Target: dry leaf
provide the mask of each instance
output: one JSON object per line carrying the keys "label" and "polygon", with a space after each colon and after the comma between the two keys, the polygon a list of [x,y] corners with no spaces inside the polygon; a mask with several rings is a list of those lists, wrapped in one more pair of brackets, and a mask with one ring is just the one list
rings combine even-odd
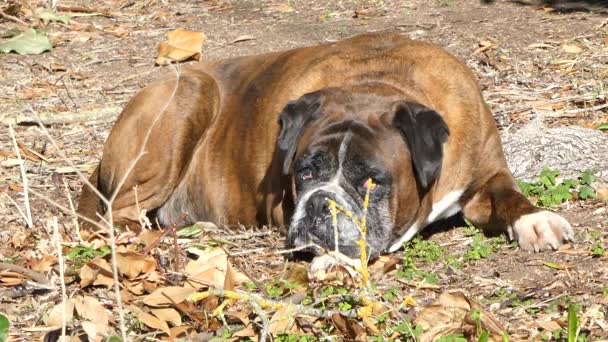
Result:
{"label": "dry leaf", "polygon": [[181,335],[185,333],[190,329],[192,328],[192,327],[188,325],[184,325],[182,326],[174,327],[170,329],[170,334],[168,338],[165,340],[171,341],[175,341]]}
{"label": "dry leaf", "polygon": [[58,260],[55,256],[46,255],[41,258],[42,259],[35,261],[31,267],[31,269],[35,271],[44,273],[50,271],[52,267],[52,266],[56,264]]}
{"label": "dry leaf", "polygon": [[[422,342],[433,341],[442,336],[461,333],[481,333],[481,331],[475,331],[478,325],[485,331],[490,332],[490,338],[498,341],[502,340],[502,333],[506,331],[499,322],[494,319],[492,315],[476,303],[469,300],[461,293],[456,293],[444,292],[430,306],[426,307],[414,321],[415,325],[421,325],[424,330],[423,335],[418,340]],[[475,311],[480,313],[479,324],[471,318],[471,313]]]}
{"label": "dry leaf", "polygon": [[175,326],[180,326],[182,322],[181,319],[179,312],[172,308],[153,308],[155,309],[151,309],[151,313],[159,319],[163,321],[171,323]]}
{"label": "dry leaf", "polygon": [[294,322],[296,313],[296,305],[290,303],[277,310],[270,320],[268,327],[270,333],[275,336],[280,333],[287,332],[292,326]]}
{"label": "dry leaf", "polygon": [[[191,261],[185,266],[185,272],[191,279],[185,286],[198,287],[201,285],[221,287],[227,290],[234,290],[235,274],[230,265],[227,254],[220,248],[215,249],[202,255],[201,254],[197,260]],[[190,284],[191,282],[195,284]]]}
{"label": "dry leaf", "polygon": [[580,47],[574,44],[562,44],[561,46],[561,50],[567,53],[574,54],[578,54],[584,51],[583,50],[581,47]]}
{"label": "dry leaf", "polygon": [[608,199],[608,187],[604,187],[596,190],[596,194],[598,198],[604,199]]}
{"label": "dry leaf", "polygon": [[147,248],[151,246],[153,244],[152,243],[156,242],[161,235],[162,235],[162,231],[158,230],[145,230],[144,232],[139,235],[139,237],[140,241],[144,243],[144,244]]}
{"label": "dry leaf", "polygon": [[299,284],[301,286],[297,290],[306,290],[309,286],[309,282],[308,271],[307,267],[301,264],[292,263],[290,268],[286,270],[285,275],[284,273],[283,279],[288,282],[295,284]]}
{"label": "dry leaf", "polygon": [[[92,284],[95,285],[100,285],[110,287],[114,285],[114,278],[108,275],[112,274],[111,266],[106,260],[100,257],[95,258],[83,266],[79,271],[79,277],[81,278],[80,285],[83,288]],[[105,270],[108,273],[105,276],[99,269]]]}
{"label": "dry leaf", "polygon": [[135,306],[130,306],[131,311],[134,313],[137,319],[145,324],[149,327],[162,331],[169,335],[171,334],[170,330],[166,322],[150,314],[145,312],[139,308]]}
{"label": "dry leaf", "polygon": [[162,287],[164,288],[159,288],[150,294],[143,298],[143,303],[150,306],[160,307],[161,306],[171,305],[172,303],[167,297],[171,298],[174,303],[180,303],[188,298],[191,294],[195,292],[195,289],[186,287]]}
{"label": "dry leaf", "polygon": [[252,324],[250,323],[244,328],[232,334],[232,336],[237,337],[249,337],[254,338],[258,335],[257,334],[254,329]]}
{"label": "dry leaf", "polygon": [[366,333],[365,329],[354,320],[350,320],[346,317],[338,313],[336,313],[331,316],[332,323],[333,322],[335,327],[343,334],[350,338],[351,340],[362,341],[366,339]]}
{"label": "dry leaf", "polygon": [[[52,326],[61,326],[63,321],[63,311],[64,303],[60,302],[51,310],[48,316],[47,325]],[[66,322],[71,322],[73,316],[75,304],[74,299],[68,299],[65,304],[66,312]]]}
{"label": "dry leaf", "polygon": [[134,252],[129,252],[125,253],[117,253],[116,261],[119,273],[126,276],[131,280],[135,278],[142,273],[149,273],[156,269],[157,264],[155,259],[151,256],[143,256],[138,254]]}
{"label": "dry leaf", "polygon": [[184,61],[192,58],[200,61],[202,54],[202,43],[206,40],[207,36],[202,32],[193,32],[181,29],[177,29],[168,33],[168,40],[160,43],[158,50],[158,55],[156,63],[160,65],[166,65],[174,61]]}
{"label": "dry leaf", "polygon": [[99,302],[96,298],[88,296],[76,296],[74,300],[76,310],[80,316],[88,320],[107,326],[109,319],[108,313],[105,309]]}
{"label": "dry leaf", "polygon": [[89,296],[76,296],[74,300],[76,312],[82,317],[90,321],[81,322],[83,330],[87,333],[90,341],[102,341],[99,335],[103,335],[107,334],[109,317],[104,307],[99,302],[97,299]]}

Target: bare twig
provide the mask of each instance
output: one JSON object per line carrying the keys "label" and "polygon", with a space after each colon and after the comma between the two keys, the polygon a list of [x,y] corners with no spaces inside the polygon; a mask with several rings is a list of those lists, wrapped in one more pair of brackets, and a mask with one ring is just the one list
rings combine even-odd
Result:
{"label": "bare twig", "polygon": [[66,286],[64,276],[64,272],[65,268],[62,251],[62,246],[61,244],[62,238],[59,232],[57,217],[55,216],[52,221],[55,242],[56,242],[58,262],[59,268],[59,275],[61,287],[62,299],[62,324],[61,333],[62,341],[66,341],[67,312],[67,297]]}
{"label": "bare twig", "polygon": [[0,11],[0,16],[8,20],[14,21],[24,26],[29,26],[29,24],[22,20],[16,17],[3,12],[4,11]]}
{"label": "bare twig", "polygon": [[0,271],[6,270],[18,273],[23,275],[31,279],[36,282],[45,285],[50,284],[45,275],[27,268],[12,264],[0,262]]}
{"label": "bare twig", "polygon": [[28,181],[23,160],[17,143],[12,125],[9,124],[9,131],[15,150],[19,163],[23,187],[24,203],[24,212],[17,206],[18,209],[24,218],[28,227],[31,228],[33,227],[33,222],[30,207],[28,188]]}

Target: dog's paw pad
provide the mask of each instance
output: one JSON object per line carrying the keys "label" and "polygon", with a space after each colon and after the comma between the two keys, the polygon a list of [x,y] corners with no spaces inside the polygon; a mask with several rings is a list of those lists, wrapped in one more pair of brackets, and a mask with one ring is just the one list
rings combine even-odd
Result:
{"label": "dog's paw pad", "polygon": [[566,241],[572,241],[574,238],[574,233],[570,224],[563,218],[557,214],[549,211],[541,211],[535,213],[521,216],[513,225],[511,233],[512,237],[518,241],[521,249],[537,252],[547,250],[556,250]]}

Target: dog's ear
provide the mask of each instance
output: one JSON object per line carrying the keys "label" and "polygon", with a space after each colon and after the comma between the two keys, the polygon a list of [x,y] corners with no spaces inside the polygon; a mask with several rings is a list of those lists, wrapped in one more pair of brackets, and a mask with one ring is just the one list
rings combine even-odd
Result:
{"label": "dog's ear", "polygon": [[289,102],[282,111],[279,117],[279,122],[281,126],[281,130],[277,142],[277,147],[279,151],[283,153],[285,157],[282,169],[284,175],[288,174],[295,155],[298,142],[302,133],[307,126],[319,116],[318,110],[321,104],[322,98],[320,92],[312,92],[304,95],[297,100]]}
{"label": "dog's ear", "polygon": [[420,104],[411,102],[397,102],[394,107],[394,116],[391,124],[398,129],[409,148],[414,169],[417,179],[423,190],[427,190],[428,188],[439,176],[443,159],[443,144],[447,141],[449,134],[449,130],[447,125],[440,114],[429,108]]}

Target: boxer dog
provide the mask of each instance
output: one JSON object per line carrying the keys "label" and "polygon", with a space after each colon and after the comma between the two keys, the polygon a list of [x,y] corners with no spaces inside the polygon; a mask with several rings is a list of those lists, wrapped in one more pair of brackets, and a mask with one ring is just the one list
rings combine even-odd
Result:
{"label": "boxer dog", "polygon": [[[351,39],[281,52],[192,64],[144,88],[129,102],[111,131],[100,163],[90,180],[106,198],[114,197],[112,215],[115,224],[137,227],[141,209],[157,217],[161,225],[187,225],[201,220],[227,224],[286,226],[287,247],[317,246],[310,251],[337,250],[351,259],[360,256],[361,229],[349,218],[340,213],[336,230],[333,225],[328,199],[357,216],[362,216],[364,195],[370,189],[366,239],[369,256],[395,251],[429,224],[461,212],[466,218],[489,234],[502,233],[518,241],[522,250],[538,251],[555,249],[574,236],[570,224],[556,213],[534,207],[520,192],[505,162],[497,127],[472,73],[462,62],[437,46],[389,33],[359,35]],[[90,189],[84,189],[80,203],[80,214],[95,220],[108,211]]]}

